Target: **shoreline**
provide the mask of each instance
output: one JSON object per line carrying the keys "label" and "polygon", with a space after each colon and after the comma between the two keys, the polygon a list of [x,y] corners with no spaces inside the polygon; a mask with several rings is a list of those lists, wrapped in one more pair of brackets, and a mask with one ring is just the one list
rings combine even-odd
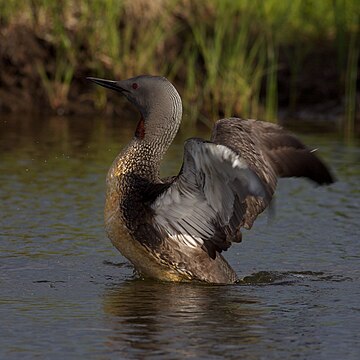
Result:
{"label": "shoreline", "polygon": [[[92,69],[86,61],[77,63],[69,83],[65,84],[52,78],[57,66],[56,45],[45,36],[40,35],[29,26],[20,23],[0,27],[0,68],[0,114],[19,113],[25,113],[56,115],[86,115],[93,114],[112,116],[123,112],[124,107],[129,107],[117,94],[96,88],[84,78],[88,76],[115,78],[110,74],[99,75],[97,70]],[[307,120],[326,119],[335,123],[340,123],[345,113],[345,100],[341,98],[341,92],[338,84],[336,64],[326,60],[336,58],[335,50],[325,46],[305,59],[303,68],[297,79],[297,85],[296,94],[297,100],[295,108],[290,104],[289,85],[291,81],[290,63],[284,54],[289,50],[283,47],[279,54],[279,69],[277,73],[277,98],[276,109],[277,119],[268,119],[282,122],[290,118],[300,121]],[[209,119],[227,116],[225,112],[226,104],[219,105],[215,112],[209,108],[210,98],[205,98],[200,105],[196,103],[197,111],[192,116],[197,119],[201,116]],[[182,95],[185,109],[193,107],[193,102],[197,101],[196,94],[189,94],[186,88],[186,79],[180,72],[171,79]],[[258,119],[267,120],[267,112],[265,108],[267,99],[264,93],[266,79],[263,79],[259,97]],[[360,118],[360,94],[357,90],[355,104],[356,108],[355,127],[359,128]],[[44,73],[51,83],[46,84],[39,69],[40,63],[44,68]],[[87,49],[83,48],[76,56],[81,59],[87,57]],[[247,117],[242,114],[241,107],[236,112],[236,108],[231,114],[238,117]],[[49,94],[52,91],[56,91],[53,100]],[[63,99],[57,99],[56,93],[63,95]],[[181,46],[178,42],[172,46]],[[322,64],[328,64],[325,69]]]}

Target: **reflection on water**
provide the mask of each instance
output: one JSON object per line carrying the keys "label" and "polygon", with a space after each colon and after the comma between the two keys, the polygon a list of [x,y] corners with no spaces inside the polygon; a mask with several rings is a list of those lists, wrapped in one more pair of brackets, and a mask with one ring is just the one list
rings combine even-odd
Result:
{"label": "reflection on water", "polygon": [[[118,352],[121,357],[129,353],[135,354],[147,349],[154,356],[163,354],[171,349],[175,349],[179,355],[197,358],[201,356],[221,354],[226,342],[226,348],[238,348],[245,344],[255,344],[259,342],[259,330],[264,312],[259,305],[257,299],[242,295],[228,287],[184,284],[170,284],[142,281],[132,281],[107,289],[104,296],[104,311],[110,315],[111,334],[107,344],[111,350]],[[191,346],[186,346],[186,339],[190,340]]]}
{"label": "reflection on water", "polygon": [[[107,170],[117,153],[132,136],[136,123],[123,119],[47,118],[8,117],[0,119],[0,319],[0,358],[79,358],[224,359],[302,358],[307,359],[358,359],[360,318],[359,222],[360,214],[360,144],[344,145],[335,135],[309,134],[301,136],[309,146],[319,149],[321,155],[330,163],[339,181],[330,187],[315,187],[303,180],[281,180],[277,192],[275,217],[268,223],[268,215],[260,216],[250,232],[244,231],[244,242],[231,248],[226,257],[243,280],[235,286],[210,286],[187,284],[171,284],[139,280],[126,260],[113,249],[104,232],[103,223],[104,182]],[[162,171],[165,176],[176,174],[181,164],[184,139],[193,135],[208,136],[208,130],[193,129],[180,133],[166,157]]]}

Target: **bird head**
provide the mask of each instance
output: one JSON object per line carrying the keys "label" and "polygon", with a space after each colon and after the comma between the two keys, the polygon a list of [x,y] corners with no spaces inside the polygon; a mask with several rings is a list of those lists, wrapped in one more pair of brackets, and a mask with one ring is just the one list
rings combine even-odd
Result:
{"label": "bird head", "polygon": [[180,96],[175,88],[165,77],[145,75],[141,75],[125,80],[117,81],[88,77],[87,79],[99,85],[116,91],[125,96],[141,113],[141,117],[138,123],[135,134],[136,138],[153,142],[158,141],[164,149],[173,139],[179,127],[182,114],[182,105]]}
{"label": "bird head", "polygon": [[88,77],[87,79],[99,85],[117,91],[126,97],[131,103],[135,105],[145,119],[153,107],[167,97],[169,86],[173,87],[171,83],[164,77],[145,75],[141,75],[129,79],[117,81],[101,79],[100,78]]}

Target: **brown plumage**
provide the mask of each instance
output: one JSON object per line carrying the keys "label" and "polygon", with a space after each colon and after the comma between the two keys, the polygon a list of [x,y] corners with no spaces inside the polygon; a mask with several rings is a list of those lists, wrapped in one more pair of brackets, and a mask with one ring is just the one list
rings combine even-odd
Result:
{"label": "brown plumage", "polygon": [[120,92],[137,107],[141,115],[134,137],[127,147],[118,155],[108,173],[105,218],[107,234],[118,250],[134,264],[135,268],[145,276],[163,280],[178,281],[198,280],[213,283],[232,283],[238,280],[235,272],[221,255],[232,243],[241,241],[241,227],[250,229],[255,219],[269,204],[275,190],[278,177],[303,176],[321,185],[333,183],[333,177],[322,161],[293,135],[276,125],[253,120],[243,120],[234,118],[218,120],[215,124],[210,142],[195,138],[187,140],[184,146],[184,163],[178,176],[165,179],[159,178],[159,166],[162,158],[175,136],[181,121],[182,113],[181,99],[173,85],[164,78],[152,76],[140,76],[122,81],[113,81],[89,78],[96,83]]}

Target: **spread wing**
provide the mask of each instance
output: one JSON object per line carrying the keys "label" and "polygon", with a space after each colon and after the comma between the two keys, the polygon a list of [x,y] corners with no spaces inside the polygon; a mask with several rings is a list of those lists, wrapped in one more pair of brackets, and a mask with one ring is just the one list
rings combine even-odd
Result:
{"label": "spread wing", "polygon": [[[236,118],[220,119],[215,123],[212,135],[211,141],[218,144],[222,144],[230,148],[236,153],[242,156],[249,164],[252,169],[274,189],[276,185],[276,177],[305,177],[315,182],[320,185],[333,183],[334,179],[328,168],[316,155],[314,151],[306,147],[295,135],[278,125],[256,120],[245,120]],[[271,174],[271,179],[267,176]]]}
{"label": "spread wing", "polygon": [[154,215],[153,224],[162,236],[173,238],[187,246],[204,248],[213,259],[217,253],[227,249],[233,241],[241,241],[240,227],[247,222],[247,199],[252,198],[254,202],[261,202],[265,206],[269,203],[271,196],[262,180],[248,165],[244,159],[226,146],[204,141],[200,139],[190,139],[185,143],[184,152],[184,160],[182,169],[179,175],[173,182],[151,205]]}
{"label": "spread wing", "polygon": [[[262,180],[268,192],[272,195],[275,190],[278,177],[305,177],[320,185],[329,184],[334,183],[334,178],[325,164],[316,156],[315,152],[306,147],[297,137],[290,132],[275,124],[265,122],[256,120],[245,120],[236,118],[220,119],[215,123],[211,139],[212,142],[227,146],[244,159],[249,165],[249,166]],[[249,197],[246,201],[247,205],[246,221],[243,227],[250,228],[256,218],[267,206],[266,202]]]}
{"label": "spread wing", "polygon": [[234,242],[241,241],[240,227],[250,228],[258,215],[267,207],[275,190],[278,177],[303,176],[321,185],[333,183],[334,178],[324,163],[294,135],[277,125],[254,120],[246,120],[232,118],[216,121],[210,143],[199,139],[190,139],[185,143],[183,168],[179,175],[151,203],[154,215],[154,226],[162,237],[169,237],[189,247],[203,247],[213,259],[217,253],[227,249]]}

